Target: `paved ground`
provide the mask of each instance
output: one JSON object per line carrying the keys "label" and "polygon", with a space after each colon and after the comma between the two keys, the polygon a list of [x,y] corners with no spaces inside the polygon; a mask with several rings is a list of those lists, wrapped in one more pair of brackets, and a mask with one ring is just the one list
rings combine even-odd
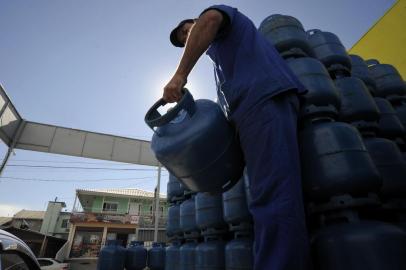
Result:
{"label": "paved ground", "polygon": [[70,269],[73,270],[96,270],[97,262],[97,260],[87,260],[83,259],[85,260],[76,260],[66,261],[70,263],[71,267]]}
{"label": "paved ground", "polygon": [[[85,259],[81,260],[72,260],[64,261],[70,263],[71,267],[70,270],[96,270],[97,266],[97,260],[92,259],[90,260]],[[145,270],[149,270],[148,266]]]}

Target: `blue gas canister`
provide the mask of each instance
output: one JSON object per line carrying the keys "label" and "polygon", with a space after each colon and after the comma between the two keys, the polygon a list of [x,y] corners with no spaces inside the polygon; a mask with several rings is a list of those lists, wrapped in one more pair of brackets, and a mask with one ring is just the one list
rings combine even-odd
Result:
{"label": "blue gas canister", "polygon": [[151,270],[164,270],[165,268],[165,258],[166,254],[165,249],[165,244],[163,243],[158,243],[154,242],[151,249],[149,249],[147,263],[148,261],[148,268]]}
{"label": "blue gas canister", "polygon": [[125,265],[126,270],[140,270],[144,269],[147,265],[147,251],[142,241],[132,241],[129,247],[126,252],[126,256]]}
{"label": "blue gas canister", "polygon": [[225,260],[226,270],[253,270],[253,242],[252,235],[248,232],[236,232],[233,240],[227,243],[225,247]]}
{"label": "blue gas canister", "polygon": [[167,184],[167,198],[168,202],[172,202],[178,200],[182,200],[185,191],[185,187],[182,184],[174,175],[170,174],[169,175],[169,180]]}
{"label": "blue gas canister", "polygon": [[126,250],[125,248],[121,246],[121,242],[117,240],[109,240],[108,242],[107,240],[107,245],[101,249],[98,260],[97,265],[97,270],[120,270],[124,269],[125,265],[126,254]]}
{"label": "blue gas canister", "polygon": [[308,41],[313,50],[315,57],[321,61],[332,75],[337,73],[345,73],[350,76],[351,66],[351,59],[347,53],[345,48],[338,37],[334,34],[330,32],[322,31],[318,29],[307,30]]}
{"label": "blue gas canister", "polygon": [[157,109],[165,105],[165,101],[161,99],[152,106],[145,116],[145,121],[154,131],[151,143],[152,150],[159,161],[186,186],[193,191],[202,191],[222,193],[232,187],[241,177],[244,167],[243,155],[234,129],[224,115],[219,105],[212,101],[201,99],[195,101],[187,89],[183,89],[183,96],[176,106],[162,116]]}
{"label": "blue gas canister", "polygon": [[308,42],[306,34],[304,30],[303,26],[299,20],[291,16],[284,15],[278,14],[273,14],[264,19],[260,25],[259,30],[271,44],[273,44],[283,57],[313,56],[312,50]]}

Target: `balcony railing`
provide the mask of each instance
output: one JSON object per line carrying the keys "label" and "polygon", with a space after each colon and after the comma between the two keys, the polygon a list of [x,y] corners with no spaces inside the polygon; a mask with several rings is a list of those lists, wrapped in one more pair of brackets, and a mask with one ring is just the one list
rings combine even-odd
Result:
{"label": "balcony railing", "polygon": [[[155,215],[149,212],[146,213],[134,214],[125,213],[123,214],[111,212],[100,212],[102,213],[94,212],[85,212],[73,211],[70,218],[70,223],[103,223],[126,224],[133,224],[140,228],[153,228],[155,225]],[[161,214],[159,220],[158,227],[162,228],[166,226],[167,218],[166,214]]]}

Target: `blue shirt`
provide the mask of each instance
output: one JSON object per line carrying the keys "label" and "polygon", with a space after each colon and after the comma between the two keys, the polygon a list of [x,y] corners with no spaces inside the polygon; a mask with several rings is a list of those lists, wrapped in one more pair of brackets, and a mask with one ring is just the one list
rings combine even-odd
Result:
{"label": "blue shirt", "polygon": [[223,110],[229,117],[242,116],[251,108],[263,100],[293,89],[300,94],[305,93],[305,89],[280,55],[273,45],[268,42],[257,29],[251,20],[241,13],[235,8],[223,5],[214,5],[203,11],[202,14],[208,10],[215,9],[222,13],[225,23],[210,46],[206,53],[212,60],[214,64],[218,98]]}

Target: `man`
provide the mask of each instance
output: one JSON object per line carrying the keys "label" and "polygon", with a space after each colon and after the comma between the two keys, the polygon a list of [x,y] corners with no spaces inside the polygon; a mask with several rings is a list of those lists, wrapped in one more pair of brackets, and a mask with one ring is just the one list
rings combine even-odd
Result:
{"label": "man", "polygon": [[198,19],[183,20],[172,32],[169,38],[174,46],[185,48],[177,70],[164,89],[163,97],[166,102],[177,102],[181,97],[181,89],[186,84],[188,75],[205,50],[214,63],[219,102],[228,118],[235,126],[239,134],[250,181],[252,200],[250,210],[253,216],[255,237],[254,250],[254,266],[255,270],[308,269],[309,257],[309,249],[302,198],[300,167],[297,142],[297,132],[298,94],[304,93],[304,88],[288,67],[274,47],[265,40],[250,20],[236,9],[225,5],[216,5],[204,10]]}

